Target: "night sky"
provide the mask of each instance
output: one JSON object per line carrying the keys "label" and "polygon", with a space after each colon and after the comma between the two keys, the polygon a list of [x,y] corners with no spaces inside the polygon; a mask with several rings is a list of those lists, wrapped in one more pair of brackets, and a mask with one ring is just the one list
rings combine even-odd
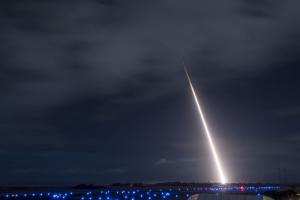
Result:
{"label": "night sky", "polygon": [[[230,181],[258,181],[271,182],[284,181],[295,182],[300,180],[300,25],[300,1],[294,0],[146,0],[1,0],[0,5],[0,180],[0,185],[70,185],[80,183],[94,183],[103,184],[117,182],[197,181],[201,182],[214,180],[218,178],[204,132],[183,70],[182,57],[186,62],[203,106],[207,119]],[[279,177],[279,169],[286,172]]]}

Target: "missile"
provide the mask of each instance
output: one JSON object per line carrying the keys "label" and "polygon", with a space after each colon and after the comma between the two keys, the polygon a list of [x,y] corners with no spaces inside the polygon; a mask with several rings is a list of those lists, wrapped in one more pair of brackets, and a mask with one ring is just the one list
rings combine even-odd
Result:
{"label": "missile", "polygon": [[222,165],[217,152],[214,142],[205,119],[204,113],[202,110],[199,100],[197,96],[193,85],[186,66],[184,62],[183,61],[184,68],[189,84],[190,88],[192,92],[195,103],[201,120],[205,131],[206,136],[208,140],[209,144],[212,154],[214,160],[216,165],[217,170],[219,175],[220,181],[222,184],[226,184],[227,182]]}

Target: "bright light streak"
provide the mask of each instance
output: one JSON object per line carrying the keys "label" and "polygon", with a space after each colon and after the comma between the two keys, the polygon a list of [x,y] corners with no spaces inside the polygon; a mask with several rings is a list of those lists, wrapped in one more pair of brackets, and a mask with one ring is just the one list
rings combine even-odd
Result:
{"label": "bright light streak", "polygon": [[200,115],[205,131],[206,135],[208,139],[209,143],[214,159],[216,165],[220,178],[220,180],[222,184],[226,184],[227,182],[222,168],[221,163],[218,156],[216,149],[207,124],[205,119],[204,114],[202,110],[198,99],[196,93],[192,84],[191,79],[185,66],[185,72],[187,76],[191,90],[193,94],[194,99]]}

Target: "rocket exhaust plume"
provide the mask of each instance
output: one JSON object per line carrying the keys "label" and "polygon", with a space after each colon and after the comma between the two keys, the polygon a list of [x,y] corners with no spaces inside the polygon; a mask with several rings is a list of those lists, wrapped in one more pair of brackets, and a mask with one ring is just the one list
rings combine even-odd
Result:
{"label": "rocket exhaust plume", "polygon": [[205,118],[204,114],[202,110],[197,96],[193,86],[192,83],[191,79],[188,73],[188,72],[184,62],[184,69],[187,76],[188,81],[196,104],[200,117],[204,127],[205,131],[212,153],[219,175],[220,180],[222,184],[226,184],[227,183],[222,166],[217,153],[214,143],[212,138],[207,124]]}

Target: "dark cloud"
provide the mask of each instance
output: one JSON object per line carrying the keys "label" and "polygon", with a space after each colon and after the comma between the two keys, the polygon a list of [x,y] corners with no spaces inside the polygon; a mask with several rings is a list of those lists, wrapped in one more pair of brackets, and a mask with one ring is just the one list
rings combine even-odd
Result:
{"label": "dark cloud", "polygon": [[[233,180],[256,180],[269,181],[274,179],[278,167],[288,168],[299,177],[299,166],[295,164],[298,140],[297,135],[299,130],[297,109],[300,96],[297,92],[299,85],[298,73],[300,36],[298,1],[240,0],[220,1],[216,0],[204,1],[155,0],[151,1],[91,0],[32,1],[13,0],[0,2],[0,110],[0,154],[6,164],[1,167],[0,184],[73,184],[81,181],[94,182],[193,180],[205,181],[214,175],[204,137],[199,134],[199,122],[187,89],[182,67],[182,58],[187,63],[196,86],[203,98],[206,113],[220,147],[224,152],[226,165]],[[173,169],[165,168],[166,163],[177,167]],[[237,165],[246,167],[242,172]],[[57,183],[53,177],[60,177]]]}
{"label": "dark cloud", "polygon": [[276,12],[275,8],[278,6],[281,6],[276,2],[278,1],[271,1],[273,2],[266,0],[259,1],[255,0],[253,1],[247,0],[241,1],[242,3],[240,9],[241,13],[253,18],[261,18],[266,19],[270,18],[275,17],[277,12]]}

